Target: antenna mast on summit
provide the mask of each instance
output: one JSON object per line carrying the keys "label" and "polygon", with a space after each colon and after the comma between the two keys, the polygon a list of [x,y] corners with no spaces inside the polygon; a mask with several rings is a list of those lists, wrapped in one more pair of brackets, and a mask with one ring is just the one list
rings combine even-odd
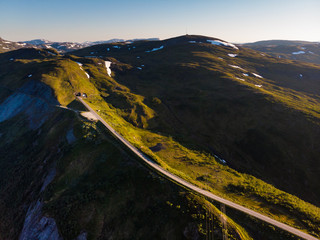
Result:
{"label": "antenna mast on summit", "polygon": [[186,35],[188,35],[188,30],[186,26]]}

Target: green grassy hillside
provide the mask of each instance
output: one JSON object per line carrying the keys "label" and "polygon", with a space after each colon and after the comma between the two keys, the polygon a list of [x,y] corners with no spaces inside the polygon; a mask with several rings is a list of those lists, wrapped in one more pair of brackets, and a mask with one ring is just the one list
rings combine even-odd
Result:
{"label": "green grassy hillside", "polygon": [[[87,239],[151,239],[203,239],[209,230],[204,223],[206,214],[211,216],[211,226],[215,228],[215,237],[221,237],[220,211],[213,205],[202,198],[192,194],[170,182],[161,178],[142,165],[129,153],[122,150],[120,145],[105,130],[101,125],[87,120],[75,112],[57,107],[58,104],[67,105],[75,109],[82,109],[74,100],[74,92],[81,91],[95,96],[97,90],[77,63],[67,58],[56,56],[43,57],[44,52],[40,50],[38,58],[34,58],[32,50],[26,50],[25,59],[6,60],[8,55],[0,55],[1,68],[0,85],[0,151],[2,155],[0,165],[0,240],[18,239],[23,226],[25,217],[31,204],[36,201],[42,201],[44,205],[42,211],[44,215],[55,219],[60,235],[65,239],[73,239],[83,232],[87,233]],[[238,239],[251,239],[246,231],[230,219],[229,236]],[[54,180],[43,192],[43,185],[54,168],[56,173]],[[36,118],[46,119],[34,125],[29,124]],[[37,110],[41,106],[41,115]],[[259,229],[255,234],[261,234]]]}
{"label": "green grassy hillside", "polygon": [[301,61],[313,63],[320,64],[320,43],[315,42],[295,41],[273,40],[268,41],[261,41],[253,43],[244,44],[243,46],[256,50],[264,52],[268,54],[277,58],[281,58]]}
{"label": "green grassy hillside", "polygon": [[[255,51],[243,48],[237,49],[230,47],[213,45],[206,41],[214,39],[195,36],[187,36],[163,41],[147,42],[138,42],[132,45],[118,44],[100,45],[74,52],[77,56],[88,56],[92,53],[112,61],[113,78],[118,82],[112,87],[102,87],[95,83],[97,88],[102,90],[108,95],[101,95],[104,100],[88,99],[114,127],[136,145],[155,158],[164,166],[179,175],[200,185],[209,186],[215,191],[248,205],[257,204],[257,209],[270,203],[278,209],[274,215],[280,214],[279,219],[296,224],[284,216],[290,211],[301,219],[300,210],[292,210],[292,206],[301,207],[304,203],[295,204],[296,198],[279,191],[275,197],[267,197],[277,192],[271,185],[318,205],[319,201],[319,164],[317,160],[319,156],[319,86],[320,66],[274,58]],[[133,111],[139,116],[128,97],[128,89],[144,98],[144,103],[156,112],[143,130],[135,121],[123,122],[118,116],[126,116]],[[230,174],[228,168],[223,171],[215,163],[214,158],[205,154],[217,155],[217,162],[224,163],[219,158],[226,160],[228,166],[239,171],[235,174]],[[238,172],[250,174],[271,184],[264,187],[252,178]],[[115,93],[122,95],[127,100],[118,106],[123,101],[112,101]],[[319,211],[307,204],[310,208],[310,213]],[[163,146],[154,151],[150,150],[159,144]],[[94,66],[87,66],[88,72]],[[105,71],[106,81],[110,81]],[[266,211],[275,212],[271,208]],[[114,86],[121,84],[120,88]]]}
{"label": "green grassy hillside", "polygon": [[[112,56],[117,59],[112,66],[115,73],[114,79],[121,85],[144,98],[144,102],[153,109],[155,117],[149,120],[147,128],[153,132],[159,132],[173,137],[187,146],[200,150],[208,151],[228,160],[229,165],[239,170],[256,175],[283,189],[304,197],[308,201],[319,203],[318,172],[311,169],[317,169],[318,164],[316,160],[319,156],[319,120],[320,66],[300,63],[263,56],[258,52],[246,49],[237,50],[205,43],[204,37],[188,36],[160,42],[138,43],[133,46],[122,45],[121,49],[113,49],[112,45],[100,45],[74,52],[78,55],[84,55],[88,52],[95,52],[99,55]],[[114,100],[113,93],[127,95],[128,91],[115,90],[111,88],[104,99],[124,115],[136,110],[128,96],[125,101]],[[164,49],[149,53],[144,52],[160,45],[167,45]],[[263,78],[255,77],[253,73],[262,75]],[[231,58],[229,53],[239,55]],[[140,127],[136,122],[128,120],[133,124]],[[204,43],[189,43],[189,41],[196,41]],[[143,64],[142,70],[136,69]],[[100,86],[94,83],[101,90]]]}
{"label": "green grassy hillside", "polygon": [[[0,205],[6,213],[0,222],[4,224],[0,231],[7,234],[4,239],[15,238],[22,227],[24,217],[30,203],[40,197],[44,203],[44,213],[56,220],[60,232],[65,239],[73,239],[85,230],[88,234],[88,239],[123,238],[128,239],[161,238],[178,239],[191,238],[196,234],[205,239],[208,218],[215,219],[215,236],[221,239],[221,224],[218,207],[156,176],[143,167],[113,139],[108,135],[100,124],[88,122],[74,112],[54,107],[59,104],[79,109],[79,105],[73,94],[77,92],[86,93],[88,103],[125,138],[168,170],[207,190],[251,208],[317,236],[320,234],[318,173],[319,117],[318,78],[320,69],[317,65],[297,63],[287,60],[278,60],[255,51],[231,46],[214,45],[207,41],[216,39],[197,36],[188,36],[161,41],[98,45],[64,56],[45,50],[26,49],[0,54],[0,107],[7,106],[18,93],[22,93],[33,99],[34,95],[43,101],[41,108],[48,110],[43,116],[36,109],[28,111],[17,103],[15,108],[19,113],[1,122],[0,131],[5,136],[1,141],[17,140],[10,145],[2,144],[1,152],[9,152],[2,169],[5,183],[3,189],[9,189],[13,186],[11,195],[1,190],[5,204]],[[236,239],[291,239],[292,237],[232,210],[227,208],[229,234]],[[56,164],[57,176],[43,193],[39,193],[40,183],[27,192],[18,179],[12,182],[5,180],[16,172],[28,172],[26,184],[32,183],[46,175],[38,166],[48,148],[58,156],[49,155],[47,162]],[[19,202],[12,201],[14,194],[21,196],[30,196],[25,203],[25,197]],[[112,61],[110,77],[105,66],[105,60]],[[70,130],[76,139],[71,145],[67,136]],[[39,89],[30,87],[35,81],[43,84]],[[39,143],[39,153],[31,147],[35,141]],[[11,213],[14,218],[9,222],[4,221]],[[38,121],[32,116],[41,116],[44,121]],[[9,159],[20,159],[19,163]]]}

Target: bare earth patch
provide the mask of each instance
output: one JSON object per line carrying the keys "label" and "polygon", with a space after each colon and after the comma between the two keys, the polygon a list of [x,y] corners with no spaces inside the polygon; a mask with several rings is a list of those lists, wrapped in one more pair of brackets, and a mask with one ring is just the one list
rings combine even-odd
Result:
{"label": "bare earth patch", "polygon": [[80,115],[86,118],[91,121],[98,121],[98,119],[90,112],[83,112],[79,113],[82,114]]}

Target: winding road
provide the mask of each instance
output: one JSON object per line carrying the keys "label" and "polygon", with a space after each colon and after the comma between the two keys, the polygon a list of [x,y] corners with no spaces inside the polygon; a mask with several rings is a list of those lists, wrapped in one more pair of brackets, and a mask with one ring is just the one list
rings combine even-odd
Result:
{"label": "winding road", "polygon": [[77,97],[82,104],[99,120],[100,120],[103,125],[119,140],[125,145],[135,154],[142,160],[152,168],[163,175],[175,182],[204,196],[216,201],[224,204],[232,208],[236,209],[265,222],[293,234],[304,239],[311,240],[318,240],[318,238],[312,236],[297,229],[268,217],[261,214],[255,211],[242,206],[233,202],[220,197],[212,193],[202,189],[192,184],[169,172],[164,169],[157,164],[151,159],[142,153],[130,143],[125,139],[117,132],[104,120],[81,98]]}

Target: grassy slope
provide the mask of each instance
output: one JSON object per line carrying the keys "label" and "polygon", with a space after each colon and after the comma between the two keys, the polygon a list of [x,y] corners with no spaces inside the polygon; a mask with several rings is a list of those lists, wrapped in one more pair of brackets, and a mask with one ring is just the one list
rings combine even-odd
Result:
{"label": "grassy slope", "polygon": [[[313,63],[320,64],[320,44],[318,43],[307,42],[291,41],[264,41],[260,42],[245,44],[243,46],[259,51],[261,51],[271,55],[277,58],[281,58]],[[301,52],[305,52],[301,54],[291,54],[297,52]]]}
{"label": "grassy slope", "polygon": [[[237,51],[204,44],[184,44],[172,46],[167,42],[135,43],[135,49],[122,45],[120,49],[112,49],[112,45],[97,46],[76,52],[76,54],[85,56],[94,51],[99,55],[111,56],[121,61],[113,66],[117,83],[104,89],[109,95],[104,97],[108,104],[98,98],[89,100],[114,127],[133,143],[158,160],[163,166],[197,184],[211,187],[213,191],[272,215],[278,219],[319,233],[319,209],[258,180],[248,175],[239,173],[215,163],[214,158],[193,149],[218,153],[227,159],[229,164],[237,169],[251,173],[285,190],[300,196],[309,201],[318,202],[318,180],[317,165],[319,138],[318,78],[320,70],[317,65],[297,63],[286,60],[278,60],[251,50],[241,49],[238,57],[233,58],[226,55]],[[133,112],[132,103],[128,97],[128,88],[142,96],[145,103],[153,109],[156,115],[148,121],[147,130],[136,128],[119,118]],[[112,104],[112,96],[117,90],[126,100],[121,106],[117,106],[118,102]],[[166,149],[154,153],[147,147],[152,147],[161,142]],[[164,49],[153,53],[144,52],[164,44],[168,44]],[[93,83],[100,89],[102,76],[94,76]],[[302,85],[298,77],[301,70],[306,76]],[[240,71],[228,65],[238,65],[246,70]],[[258,73],[266,77],[262,79],[253,76],[252,73]],[[95,67],[87,65],[88,71],[95,71]],[[182,146],[170,137],[170,135],[187,147]],[[136,69],[142,64],[146,66],[142,70]],[[95,83],[95,77],[100,78],[99,83]],[[246,72],[250,73],[248,77],[241,75]],[[110,78],[105,77],[105,82],[111,82]],[[246,79],[245,83],[235,77]],[[262,88],[256,87],[260,83]]]}
{"label": "grassy slope", "polygon": [[[0,123],[1,141],[0,152],[4,155],[0,162],[0,209],[2,213],[0,219],[0,239],[16,239],[20,233],[25,215],[28,209],[29,204],[39,198],[45,200],[44,212],[55,219],[64,239],[73,239],[83,231],[88,232],[88,239],[104,239],[112,237],[126,239],[149,239],[151,235],[155,238],[178,239],[193,238],[198,235],[203,239],[206,232],[203,217],[205,213],[219,216],[219,211],[203,199],[186,192],[182,189],[156,176],[140,165],[128,154],[120,150],[118,143],[111,139],[101,126],[80,119],[73,112],[51,106],[55,110],[46,123],[37,130],[30,130],[25,116],[21,114],[7,121]],[[0,78],[1,85],[0,92],[0,103],[13,92],[11,90],[17,89],[29,81],[28,74],[33,73],[32,80],[39,80],[51,86],[56,97],[62,104],[77,107],[72,93],[79,91],[93,92],[89,96],[94,99],[96,90],[76,63],[60,57],[44,57],[40,54],[36,60],[34,56],[12,62],[7,60],[8,55],[0,56],[2,74]],[[43,194],[39,192],[43,181],[52,165],[57,165],[57,175],[54,181]],[[248,233],[230,219],[229,234],[235,239],[250,239]],[[71,128],[78,140],[70,146],[66,140],[66,134]],[[216,216],[215,227],[215,237],[221,237],[220,222]],[[258,229],[257,234],[262,230]]]}
{"label": "grassy slope", "polygon": [[[291,223],[302,228],[314,229],[317,233],[317,209],[289,195],[274,189],[273,187],[247,175],[242,175],[231,169],[216,162],[214,158],[207,154],[184,147],[168,135],[153,133],[146,128],[155,128],[161,126],[157,119],[158,115],[157,108],[161,107],[162,103],[153,98],[148,98],[131,92],[129,88],[108,77],[102,61],[94,59],[72,59],[84,63],[83,69],[89,73],[91,78],[87,79],[84,73],[77,64],[67,58],[59,57],[43,58],[39,56],[41,60],[15,60],[14,65],[19,63],[19,67],[15,67],[6,59],[7,55],[2,60],[3,71],[1,77],[3,85],[17,88],[27,81],[26,77],[32,67],[35,69],[34,76],[52,87],[57,98],[65,105],[74,104],[72,94],[78,91],[90,93],[88,99],[115,128],[138,147],[156,159],[160,164],[181,176],[201,186],[246,205],[252,206],[256,209],[264,210],[268,215],[273,210],[273,215],[285,221],[292,219],[296,216],[305,222]],[[94,152],[79,145],[74,145],[75,149],[66,149],[66,155],[59,163],[59,176],[49,190],[46,196],[47,202],[46,212],[58,219],[60,229],[67,238],[71,238],[85,228],[93,239],[101,229],[101,224],[105,223],[99,220],[103,215],[107,216],[111,213],[105,209],[104,201],[113,195],[116,203],[120,196],[112,192],[100,197],[100,187],[106,190],[111,183],[97,184],[104,180],[104,175],[98,172],[102,167],[100,162],[92,162],[91,153],[98,159],[104,154],[101,149],[111,147],[100,140],[93,143],[102,146]],[[259,189],[250,190],[253,197],[243,195],[243,191],[233,188],[230,195],[230,190],[236,182],[241,186],[253,186],[257,181],[260,185]],[[87,222],[82,222],[81,218],[73,218],[78,215],[79,203],[83,200],[81,215],[85,217],[90,209],[103,209],[103,214],[95,210],[95,215]],[[149,148],[160,142],[165,145],[166,150],[153,153]],[[86,131],[80,131],[80,137],[94,137],[95,131],[89,126]],[[119,75],[125,70],[134,70],[132,66],[118,63]],[[113,104],[108,104],[108,98],[125,99],[125,101],[114,101]],[[137,176],[128,171],[129,180]],[[134,217],[140,210],[145,213],[145,209],[132,211]],[[119,169],[124,168],[123,161],[119,161]],[[16,74],[12,74],[11,68],[17,68]],[[274,199],[281,201],[274,207]],[[75,158],[80,153],[87,157]],[[63,214],[65,210],[69,213],[66,219]],[[127,122],[130,121],[141,128],[135,127]],[[271,192],[272,198],[266,199],[264,195],[269,196]],[[169,192],[171,197],[170,187],[163,192]],[[123,187],[127,186],[127,181],[123,181]],[[183,197],[184,205],[188,206],[187,202]],[[97,87],[101,95],[96,95]],[[126,173],[121,173],[118,182],[121,178]],[[162,209],[161,204],[154,207]],[[310,221],[309,227],[305,221]],[[13,77],[17,81],[10,81]],[[147,181],[142,176],[143,182]],[[137,198],[141,195],[133,195]],[[236,229],[236,225],[230,224]],[[146,105],[152,106],[153,110]],[[83,167],[87,165],[90,169]],[[200,201],[199,205],[204,206]],[[136,111],[142,109],[140,113]],[[256,195],[262,199],[257,199]],[[292,213],[287,209],[292,209]],[[279,207],[282,203],[283,207]],[[72,231],[68,231],[69,227]]]}

